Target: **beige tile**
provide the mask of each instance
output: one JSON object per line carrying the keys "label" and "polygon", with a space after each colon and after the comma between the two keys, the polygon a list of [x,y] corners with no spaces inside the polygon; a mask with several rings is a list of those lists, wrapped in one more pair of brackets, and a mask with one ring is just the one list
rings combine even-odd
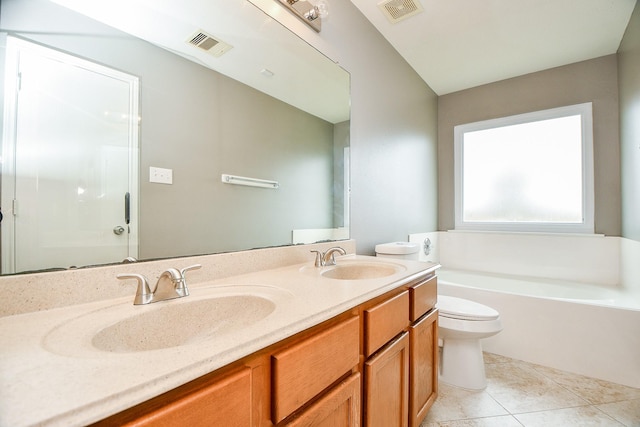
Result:
{"label": "beige tile", "polygon": [[508,415],[508,412],[485,392],[474,392],[446,385],[447,384],[439,384],[438,397],[428,414],[425,423],[434,423],[444,421],[460,420],[474,418],[488,417],[500,415]]}
{"label": "beige tile", "polygon": [[633,388],[554,369],[489,353],[484,353],[488,384],[486,391],[474,392],[441,384],[439,397],[421,427],[512,427],[619,426],[640,427],[640,389]]}
{"label": "beige tile", "polygon": [[624,425],[629,427],[633,426],[635,427],[640,426],[640,399],[636,399],[620,402],[598,405],[594,406],[619,421]]}
{"label": "beige tile", "polygon": [[592,404],[598,404],[622,401],[623,400],[640,399],[640,389],[625,386],[576,374],[569,373],[552,368],[536,365],[535,364],[534,369],[561,385]]}
{"label": "beige tile", "polygon": [[484,352],[483,355],[484,360],[485,364],[507,363],[514,362],[514,359],[509,358],[504,356],[486,352]]}
{"label": "beige tile", "polygon": [[508,411],[512,414],[582,406],[588,403],[587,402],[537,371],[529,364],[518,362],[491,364],[486,366],[488,385],[486,392]]}
{"label": "beige tile", "polygon": [[517,421],[514,417],[510,415],[496,417],[478,418],[466,420],[446,421],[431,423],[425,423],[421,424],[421,427],[522,427],[522,424]]}
{"label": "beige tile", "polygon": [[515,418],[526,427],[556,427],[574,426],[587,427],[591,426],[614,427],[622,427],[622,424],[606,414],[591,406],[585,406],[581,407],[560,409],[548,411],[536,412],[515,415]]}

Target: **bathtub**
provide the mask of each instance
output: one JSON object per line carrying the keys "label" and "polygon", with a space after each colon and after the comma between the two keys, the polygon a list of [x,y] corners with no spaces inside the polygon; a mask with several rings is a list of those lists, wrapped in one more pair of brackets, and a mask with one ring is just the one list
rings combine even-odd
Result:
{"label": "bathtub", "polygon": [[550,279],[485,272],[478,272],[446,268],[446,263],[438,272],[438,294],[460,297],[479,302],[494,308],[500,312],[504,327],[503,332],[482,341],[484,351],[634,387],[640,388],[640,292],[627,290],[622,287],[589,284],[558,279]]}

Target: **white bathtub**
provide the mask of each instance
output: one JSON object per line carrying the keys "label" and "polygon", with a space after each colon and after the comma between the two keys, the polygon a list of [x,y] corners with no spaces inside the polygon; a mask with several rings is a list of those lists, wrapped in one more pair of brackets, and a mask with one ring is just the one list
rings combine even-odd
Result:
{"label": "white bathtub", "polygon": [[483,340],[483,347],[485,351],[635,387],[640,388],[640,295],[616,286],[593,285],[562,280],[526,277],[483,272],[473,272],[443,268],[438,271],[438,294],[467,298],[492,307],[500,312],[505,329],[496,336]]}

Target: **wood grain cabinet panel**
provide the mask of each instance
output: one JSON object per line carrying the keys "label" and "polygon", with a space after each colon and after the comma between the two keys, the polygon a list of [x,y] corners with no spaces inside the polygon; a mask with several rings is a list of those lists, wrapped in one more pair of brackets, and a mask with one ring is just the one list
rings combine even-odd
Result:
{"label": "wood grain cabinet panel", "polygon": [[435,275],[429,279],[418,283],[418,284],[411,286],[409,290],[411,298],[410,309],[410,320],[413,322],[435,307],[437,300],[437,277]]}
{"label": "wood grain cabinet panel", "polygon": [[410,391],[409,420],[410,427],[419,427],[437,397],[438,383],[438,336],[437,332],[438,324],[438,311],[436,308],[409,327],[410,350]]}
{"label": "wood grain cabinet panel", "polygon": [[339,385],[335,387],[316,402],[315,402],[298,417],[286,424],[289,427],[360,427],[361,399],[361,374],[355,373]]}
{"label": "wood grain cabinet panel", "polygon": [[360,329],[358,317],[354,317],[335,326],[331,327],[284,350],[277,352],[272,356],[273,376],[273,411],[272,415],[274,424],[278,423],[357,366],[359,362],[359,337]]}
{"label": "wood grain cabinet panel", "polygon": [[364,397],[364,426],[369,427],[407,427],[409,418],[408,414],[409,400],[409,335],[405,331],[402,335],[365,362],[364,371],[365,392]]}
{"label": "wood grain cabinet panel", "polygon": [[185,426],[196,427],[224,426],[235,427],[251,427],[252,404],[251,369],[247,367],[239,372],[225,377],[207,386],[193,392],[176,400],[168,400],[165,405],[153,411],[146,413],[135,420],[111,425],[120,425],[130,427],[153,427],[157,426],[166,427],[181,427]]}
{"label": "wood grain cabinet panel", "polygon": [[365,343],[365,357],[368,357],[378,350],[402,331],[408,327],[409,323],[409,291],[403,291],[402,293],[364,311]]}

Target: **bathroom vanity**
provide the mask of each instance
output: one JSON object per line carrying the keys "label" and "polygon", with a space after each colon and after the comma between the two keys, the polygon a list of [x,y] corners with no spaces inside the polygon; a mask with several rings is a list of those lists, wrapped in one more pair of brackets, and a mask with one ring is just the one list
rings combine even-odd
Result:
{"label": "bathroom vanity", "polygon": [[405,426],[418,427],[435,399],[437,392],[437,339],[436,278],[432,273],[423,273],[395,289],[362,304],[323,323],[183,386],[99,422],[94,426],[129,425],[202,425],[267,426],[281,423],[294,426],[320,425],[333,426]]}
{"label": "bathroom vanity", "polygon": [[[310,262],[190,285],[191,296],[144,306],[132,306],[133,298],[110,300],[0,318],[0,331],[5,352],[0,372],[3,378],[1,424],[6,425],[208,425],[261,426],[281,425],[372,426],[419,426],[437,394],[437,325],[435,264],[350,255],[338,258],[338,265],[318,268]],[[159,312],[178,327],[168,327],[166,337],[145,339],[135,330],[138,322],[159,323]],[[231,322],[212,326],[204,318],[225,315]],[[189,324],[183,342],[179,331]],[[127,328],[131,333],[116,332],[118,327]]]}

